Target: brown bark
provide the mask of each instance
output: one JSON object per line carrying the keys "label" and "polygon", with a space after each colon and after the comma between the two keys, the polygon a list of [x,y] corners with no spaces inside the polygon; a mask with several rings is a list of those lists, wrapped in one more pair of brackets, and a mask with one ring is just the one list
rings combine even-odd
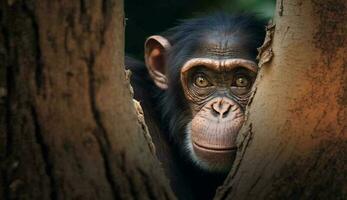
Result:
{"label": "brown bark", "polygon": [[234,167],[224,185],[220,188],[216,199],[347,199],[347,50],[347,0],[289,0],[278,2],[275,20],[276,25],[268,31],[274,31],[274,37],[262,49],[262,60],[266,59],[261,69],[255,88],[256,93],[250,106],[248,118],[240,136],[240,151]]}
{"label": "brown bark", "polygon": [[145,129],[135,110],[127,78],[123,69],[124,51],[123,1],[119,0],[68,1],[42,0],[35,1],[23,0],[8,1],[1,0],[0,9],[0,46],[1,72],[0,87],[2,92],[0,112],[5,113],[0,119],[0,167],[0,199],[170,199],[174,198],[158,162],[149,149],[148,135],[144,135]]}

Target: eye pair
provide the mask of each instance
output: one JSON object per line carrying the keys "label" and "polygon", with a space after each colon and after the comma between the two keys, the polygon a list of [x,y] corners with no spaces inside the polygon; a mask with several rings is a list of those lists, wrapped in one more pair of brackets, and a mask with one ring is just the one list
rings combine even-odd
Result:
{"label": "eye pair", "polygon": [[[194,80],[194,84],[198,87],[204,88],[205,87],[211,86],[212,84],[207,78],[205,74],[199,73],[200,74],[195,75]],[[250,81],[248,77],[244,75],[240,74],[239,76],[238,74],[232,84],[233,86],[240,87],[248,87],[250,83]]]}

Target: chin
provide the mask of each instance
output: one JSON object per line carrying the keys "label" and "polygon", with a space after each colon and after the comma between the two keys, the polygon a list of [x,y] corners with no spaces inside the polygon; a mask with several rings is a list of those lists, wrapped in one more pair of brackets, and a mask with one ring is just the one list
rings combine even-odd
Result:
{"label": "chin", "polygon": [[200,145],[196,143],[192,140],[191,133],[191,123],[189,123],[186,128],[185,149],[185,153],[188,153],[189,158],[196,166],[204,171],[211,173],[228,173],[232,166],[236,156],[237,148],[225,149],[210,149]]}

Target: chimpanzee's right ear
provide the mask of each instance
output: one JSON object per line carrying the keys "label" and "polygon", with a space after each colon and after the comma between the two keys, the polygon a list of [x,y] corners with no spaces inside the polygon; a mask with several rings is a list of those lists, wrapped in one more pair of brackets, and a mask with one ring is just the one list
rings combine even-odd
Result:
{"label": "chimpanzee's right ear", "polygon": [[171,46],[168,40],[167,39],[163,37],[158,35],[155,35],[148,38],[145,43],[145,60],[148,71],[154,82],[158,87],[164,90],[168,88],[168,81],[166,75],[166,68],[165,70],[167,59],[166,52],[169,50]]}

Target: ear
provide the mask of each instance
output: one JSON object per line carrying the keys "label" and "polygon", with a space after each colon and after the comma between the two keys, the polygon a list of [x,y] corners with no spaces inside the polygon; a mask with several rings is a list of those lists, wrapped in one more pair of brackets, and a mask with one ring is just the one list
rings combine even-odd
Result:
{"label": "ear", "polygon": [[168,50],[169,50],[171,46],[169,42],[166,38],[163,37],[158,35],[155,35],[148,38],[145,43],[145,60],[148,71],[154,82],[158,87],[164,90],[168,88],[168,81],[166,76],[165,75],[165,70],[166,72],[165,65],[166,67],[167,58],[166,54]]}

